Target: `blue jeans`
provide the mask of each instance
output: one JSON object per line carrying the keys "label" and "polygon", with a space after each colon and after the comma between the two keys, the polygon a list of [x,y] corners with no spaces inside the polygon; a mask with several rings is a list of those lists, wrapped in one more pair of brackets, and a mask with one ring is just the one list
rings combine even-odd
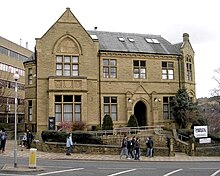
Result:
{"label": "blue jeans", "polygon": [[147,148],[146,156],[149,157],[147,156],[152,157],[153,157],[153,148]]}
{"label": "blue jeans", "polygon": [[128,152],[127,147],[123,147],[121,150],[120,157],[121,160],[122,155],[125,154],[127,159],[128,157]]}
{"label": "blue jeans", "polygon": [[68,147],[67,146],[66,154],[69,155],[70,155],[72,150],[72,146]]}

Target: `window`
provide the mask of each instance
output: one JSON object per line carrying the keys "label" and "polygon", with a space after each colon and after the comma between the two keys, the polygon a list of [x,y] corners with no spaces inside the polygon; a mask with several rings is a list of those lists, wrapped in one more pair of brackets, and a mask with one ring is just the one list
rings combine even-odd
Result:
{"label": "window", "polygon": [[76,96],[70,95],[55,95],[55,112],[56,122],[66,122],[81,121],[81,95],[74,95]]}
{"label": "window", "polygon": [[114,59],[103,59],[103,77],[106,78],[116,78],[117,76],[117,61]]}
{"label": "window", "polygon": [[135,42],[134,38],[128,37],[128,40],[131,42]]}
{"label": "window", "polygon": [[118,40],[122,42],[126,41],[125,40],[123,37],[118,37]]}
{"label": "window", "polygon": [[0,70],[9,72],[10,73],[16,73],[16,71],[19,75],[24,76],[25,76],[25,71],[15,67],[2,63],[0,63]]}
{"label": "window", "polygon": [[79,74],[79,61],[78,56],[56,56],[56,75],[59,76],[78,76]]}
{"label": "window", "polygon": [[111,116],[112,120],[115,121],[117,120],[117,97],[104,97],[104,115],[106,114]]}
{"label": "window", "polygon": [[173,104],[172,102],[174,97],[163,97],[163,116],[165,120],[169,120],[173,119]]}
{"label": "window", "polygon": [[160,42],[156,39],[149,38],[145,38],[145,40],[149,43],[155,44],[159,44]]}
{"label": "window", "polygon": [[191,57],[187,57],[186,60],[186,78],[188,81],[192,81],[192,58]]}
{"label": "window", "polygon": [[134,61],[133,62],[133,77],[136,79],[146,79],[146,61],[142,61],[136,60]]}
{"label": "window", "polygon": [[33,119],[33,111],[32,104],[32,100],[29,100],[28,103],[28,120],[31,122]]}
{"label": "window", "polygon": [[172,62],[162,62],[162,79],[165,80],[170,79],[168,80],[173,80],[174,78],[174,63]]}
{"label": "window", "polygon": [[31,84],[33,84],[33,77],[32,68],[29,68],[28,71],[28,82],[29,86]]}

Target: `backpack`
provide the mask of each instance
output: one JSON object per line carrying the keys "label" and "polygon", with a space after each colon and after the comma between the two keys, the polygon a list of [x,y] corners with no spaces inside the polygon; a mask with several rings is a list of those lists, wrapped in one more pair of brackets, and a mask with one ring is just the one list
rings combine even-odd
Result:
{"label": "backpack", "polygon": [[125,139],[123,139],[122,143],[122,147],[126,147],[127,145],[127,140]]}
{"label": "backpack", "polygon": [[5,133],[3,133],[1,137],[1,140],[6,140],[7,137]]}
{"label": "backpack", "polygon": [[138,141],[135,141],[134,144],[134,149],[139,149],[139,145]]}

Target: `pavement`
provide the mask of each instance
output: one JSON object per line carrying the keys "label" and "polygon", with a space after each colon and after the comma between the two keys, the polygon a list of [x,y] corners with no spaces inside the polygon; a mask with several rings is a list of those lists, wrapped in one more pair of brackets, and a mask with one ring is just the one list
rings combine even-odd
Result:
{"label": "pavement", "polygon": [[[149,158],[150,157],[141,156],[140,160],[138,161],[130,159],[126,159],[124,155],[121,160],[118,155],[94,154],[89,154],[73,153],[69,156],[68,156],[64,153],[56,153],[37,151],[36,154],[36,167],[34,168],[29,168],[29,166],[19,165],[18,165],[15,169],[13,165],[7,164],[3,165],[0,169],[0,173],[1,171],[14,172],[30,172],[43,170],[43,168],[38,168],[37,165],[37,159],[39,158],[43,159],[60,160],[75,160],[106,161],[124,161],[145,162],[160,162],[167,161],[165,162],[178,161],[184,161],[190,162],[200,161],[198,162],[205,161],[220,161],[220,156],[216,157],[202,156],[189,156],[183,153],[176,153],[175,156],[171,157],[165,156],[156,156]],[[14,157],[14,141],[12,140],[8,140],[6,144],[6,149],[4,153],[0,153],[0,158],[5,157]],[[19,146],[17,148],[17,157],[20,158],[29,158],[30,154],[30,149],[23,148]]]}

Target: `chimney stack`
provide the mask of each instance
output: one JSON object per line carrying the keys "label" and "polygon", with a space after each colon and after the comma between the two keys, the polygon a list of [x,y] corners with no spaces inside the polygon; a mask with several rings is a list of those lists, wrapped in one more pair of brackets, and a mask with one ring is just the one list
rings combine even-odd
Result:
{"label": "chimney stack", "polygon": [[184,42],[189,41],[189,34],[188,33],[184,33],[183,36],[183,40]]}
{"label": "chimney stack", "polygon": [[26,42],[26,49],[28,49],[28,42]]}

